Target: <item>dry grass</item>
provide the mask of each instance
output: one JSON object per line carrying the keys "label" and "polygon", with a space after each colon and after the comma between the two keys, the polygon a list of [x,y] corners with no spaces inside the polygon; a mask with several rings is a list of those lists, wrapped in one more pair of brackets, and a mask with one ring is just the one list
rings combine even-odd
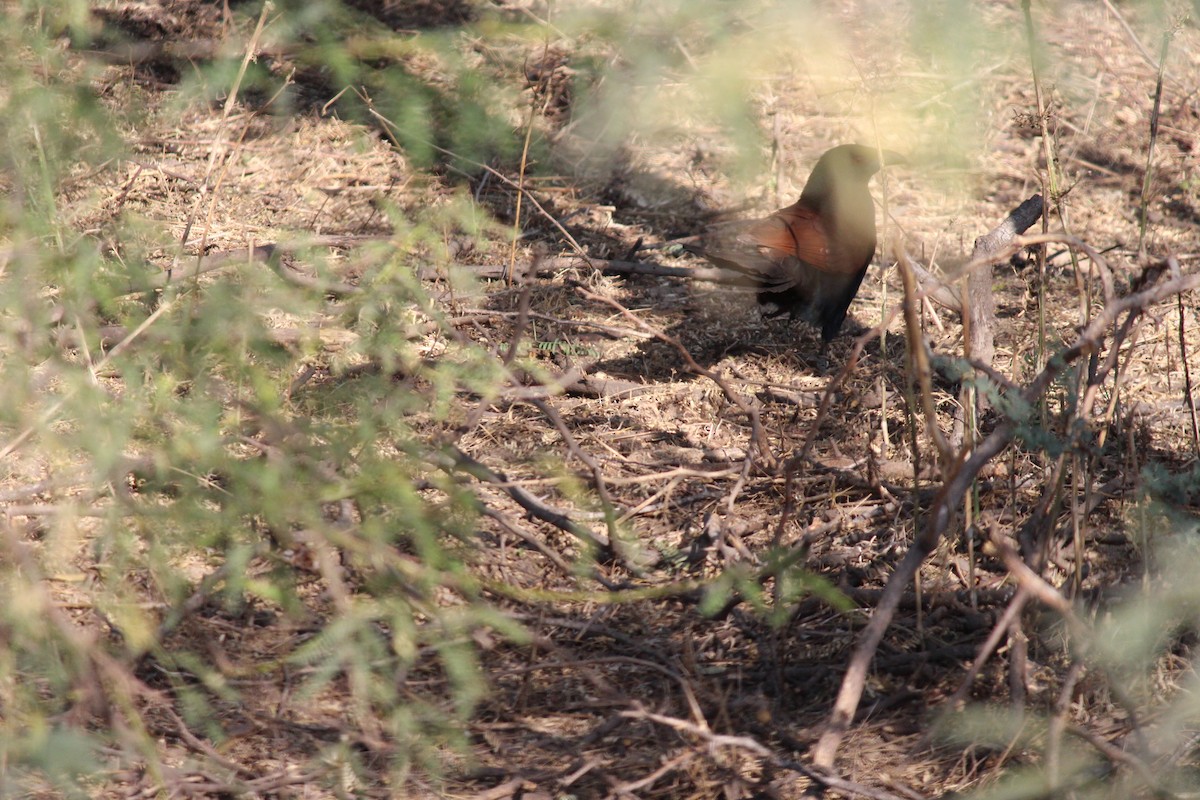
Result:
{"label": "dry grass", "polygon": [[[803,563],[865,609],[843,614],[812,595],[793,604],[776,627],[742,605],[715,619],[699,612],[694,592],[619,604],[527,543],[533,538],[568,564],[581,554],[580,542],[557,528],[527,519],[499,486],[477,490],[498,516],[480,519],[480,574],[512,590],[496,601],[535,633],[531,648],[490,642],[483,660],[492,691],[471,724],[471,762],[446,755],[446,789],[412,787],[411,794],[505,797],[536,790],[599,798],[623,788],[639,797],[748,797],[769,770],[764,760],[733,747],[706,751],[691,734],[623,715],[634,704],[723,733],[750,736],[796,759],[816,740],[864,617],[910,540],[937,484],[930,451],[914,454],[905,404],[904,340],[897,320],[882,341],[871,342],[817,430],[812,429],[828,377],[816,372],[816,332],[787,321],[760,319],[749,295],[668,278],[593,277],[582,262],[574,271],[509,287],[498,281],[443,299],[462,336],[501,353],[512,339],[523,297],[535,317],[520,334],[550,372],[581,371],[644,385],[631,396],[550,395],[577,448],[592,458],[643,561],[643,574],[610,571],[631,587],[669,586],[741,566],[754,569],[771,546],[791,546],[813,533]],[[964,77],[980,100],[974,141],[954,163],[937,163],[945,115],[930,115],[929,128],[897,129],[896,98],[949,104],[956,87],[939,91],[887,41],[902,25],[900,5],[864,2],[839,3],[840,37],[866,60],[821,72],[802,56],[759,79],[753,101],[761,128],[777,139],[780,163],[748,188],[726,178],[728,146],[717,127],[682,127],[674,141],[630,143],[615,166],[597,167],[568,128],[559,144],[580,169],[530,181],[531,190],[592,256],[620,258],[634,245],[697,232],[718,211],[746,217],[792,201],[817,155],[832,144],[882,135],[886,145],[914,153],[913,166],[887,175],[887,237],[929,263],[952,262],[1039,185],[1041,143],[1020,117],[1034,105],[1027,63],[1015,54]],[[386,205],[405,211],[440,204],[467,190],[500,220],[512,219],[514,192],[499,181],[419,174],[370,128],[306,112],[274,117],[191,105],[184,116],[159,96],[170,88],[142,83],[137,92],[150,102],[144,126],[130,133],[137,157],[88,176],[63,206],[80,230],[104,230],[120,214],[141,218],[151,262],[168,268],[188,219],[195,219],[184,253],[325,235],[387,234]],[[932,744],[925,734],[1011,596],[1001,564],[954,539],[922,568],[922,615],[909,598],[885,639],[838,768],[844,777],[886,790],[932,796],[993,781],[1004,765],[1035,759],[1032,750],[1002,751]],[[1071,187],[1064,209],[1070,231],[1106,254],[1121,287],[1137,276],[1135,216],[1154,74],[1116,18],[1095,3],[1074,2],[1042,10],[1060,155]],[[1046,576],[1068,588],[1077,557],[1087,563],[1081,593],[1100,596],[1142,570],[1129,519],[1145,459],[1178,468],[1193,461],[1174,306],[1158,309],[1128,355],[1110,447],[1093,466],[1097,483],[1116,478],[1117,491],[1084,520],[1087,553],[1056,543]],[[337,736],[359,736],[336,682],[303,702],[291,696],[293,676],[255,670],[304,632],[268,615],[235,621],[219,615],[193,617],[173,635],[216,642],[242,698],[220,712],[228,735],[219,755],[251,773],[272,774],[302,763]],[[460,449],[599,532],[594,476],[541,409],[520,401],[462,396]],[[1196,168],[1200,35],[1185,27],[1172,53],[1149,248],[1194,269],[1200,238]],[[751,449],[748,422],[712,381],[688,374],[678,350],[575,290],[576,282],[624,307],[651,329],[667,332],[757,408],[775,453],[785,456],[813,437],[812,459],[790,483],[743,460]],[[1000,324],[996,366],[1018,384],[1032,377],[1036,335],[1035,268],[1003,265],[996,270]],[[1005,531],[1025,520],[1041,495],[1049,458],[1017,447],[979,485],[980,513]],[[1030,618],[1029,709],[1053,710],[1070,658]],[[1079,324],[1077,287],[1067,257],[1059,254],[1047,267],[1049,348],[1071,341]],[[850,314],[862,326],[874,326],[902,292],[890,269],[873,268]],[[1108,738],[1124,734],[1101,680],[1082,687],[1070,716]],[[498,233],[472,241],[448,229],[444,243],[463,266],[505,263],[509,249]],[[211,216],[198,188],[206,183],[213,140],[228,125],[237,153],[216,191]],[[558,230],[526,205],[520,264],[532,259],[531,245],[564,250]],[[959,322],[944,312],[925,323],[934,350],[953,354],[962,347]],[[992,660],[971,696],[1001,703],[1010,700],[1003,660]],[[997,29],[1020,37],[1019,9],[993,2],[986,11]],[[583,587],[593,598],[523,603],[520,593]],[[163,760],[181,766],[202,747],[173,737],[163,742]],[[125,103],[134,72],[115,66],[107,76],[111,102]],[[169,5],[195,38],[220,35],[177,1]],[[338,251],[325,267],[353,283],[355,254]],[[549,130],[563,124],[562,69],[545,122]],[[945,429],[958,398],[943,384],[936,397]],[[803,785],[775,769],[780,796],[798,796]],[[1188,298],[1189,350],[1200,346],[1194,299]],[[278,326],[337,325],[337,319],[296,320],[280,314]],[[830,352],[835,365],[846,360],[853,337],[841,337]],[[311,615],[329,613],[314,578]],[[433,336],[425,356],[440,357],[446,340]],[[337,363],[336,353],[316,352],[313,364]],[[1163,664],[1166,685],[1186,664]],[[55,591],[69,605],[73,592],[65,581]]]}

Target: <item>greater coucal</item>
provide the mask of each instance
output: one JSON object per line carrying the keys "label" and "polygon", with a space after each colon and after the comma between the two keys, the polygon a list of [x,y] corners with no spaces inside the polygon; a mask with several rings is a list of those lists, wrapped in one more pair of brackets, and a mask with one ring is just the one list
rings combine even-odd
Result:
{"label": "greater coucal", "polygon": [[[741,229],[732,241],[718,241],[688,248],[719,266],[745,274],[758,290],[758,303],[777,306],[776,314],[787,312],[820,328],[823,347],[837,335],[875,252],[876,242],[875,213],[868,182],[881,166],[879,150],[851,143],[836,147],[821,155],[797,202]],[[898,153],[882,151],[885,165],[904,162]]]}

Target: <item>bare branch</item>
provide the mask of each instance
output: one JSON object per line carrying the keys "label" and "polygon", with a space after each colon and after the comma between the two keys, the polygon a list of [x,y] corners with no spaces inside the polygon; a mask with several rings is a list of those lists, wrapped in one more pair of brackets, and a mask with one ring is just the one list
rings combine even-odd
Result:
{"label": "bare branch", "polygon": [[[846,672],[826,728],[813,751],[814,764],[822,768],[831,768],[839,745],[852,720],[862,694],[869,665],[886,629],[894,615],[904,589],[926,557],[933,552],[951,524],[966,492],[976,479],[981,469],[1011,443],[1018,429],[1015,421],[1005,420],[972,451],[969,447],[963,449],[935,501],[926,526],[919,534],[903,560],[889,579],[879,603],[862,633]],[[1128,315],[1125,325],[1157,303],[1176,294],[1200,288],[1200,273],[1175,276],[1161,284],[1154,285],[1108,303],[1079,335],[1075,342],[1049,359],[1045,367],[1020,394],[1023,401],[1031,405],[1044,394],[1063,370],[1084,355],[1100,350],[1108,330],[1123,315]],[[1031,580],[1022,584],[1038,598],[1057,610],[1062,608],[1061,595],[1047,594],[1039,583]],[[1148,283],[1164,271],[1160,264],[1158,269],[1149,271],[1144,282]],[[1022,563],[1021,567],[1040,582],[1040,577]]]}

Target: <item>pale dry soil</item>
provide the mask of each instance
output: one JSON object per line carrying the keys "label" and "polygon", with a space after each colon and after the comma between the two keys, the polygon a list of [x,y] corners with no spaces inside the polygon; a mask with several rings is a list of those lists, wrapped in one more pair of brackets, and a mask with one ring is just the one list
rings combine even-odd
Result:
{"label": "pale dry soil", "polygon": [[[1023,49],[962,77],[978,100],[972,146],[948,163],[941,157],[944,117],[930,114],[928,128],[887,129],[889,103],[957,101],[889,42],[903,22],[901,5],[838,2],[843,35],[861,57],[856,72],[820,69],[800,58],[758,78],[754,120],[778,148],[753,185],[730,180],[724,131],[681,124],[672,141],[631,141],[617,163],[587,165],[530,181],[532,193],[592,257],[623,259],[633,246],[696,233],[717,218],[748,218],[794,199],[815,157],[834,143],[882,139],[911,158],[872,185],[880,210],[881,252],[822,371],[816,333],[795,321],[762,318],[747,293],[670,277],[599,277],[585,263],[513,284],[485,279],[449,295],[438,281],[428,285],[470,340],[503,351],[524,297],[536,319],[519,334],[550,372],[580,371],[637,386],[604,397],[559,392],[545,398],[594,467],[574,456],[545,412],[520,401],[462,398],[463,451],[598,529],[589,500],[558,491],[547,458],[561,459],[585,486],[599,472],[644,565],[639,575],[613,567],[612,577],[645,587],[714,575],[733,565],[757,565],[771,546],[791,546],[816,531],[802,564],[846,592],[863,613],[845,613],[809,595],[773,624],[744,603],[715,618],[701,613],[692,596],[609,605],[597,585],[564,573],[542,550],[572,561],[582,546],[564,531],[530,519],[494,486],[479,495],[543,545],[540,551],[492,518],[480,518],[481,571],[516,588],[597,590],[592,602],[525,603],[495,598],[540,638],[533,649],[492,642],[482,661],[492,690],[471,722],[469,758],[447,753],[443,789],[419,778],[392,796],[605,797],[620,785],[636,797],[750,797],[761,780],[774,779],[780,796],[795,797],[806,784],[744,749],[706,748],[699,736],[621,714],[637,706],[725,734],[753,737],[784,757],[802,760],[827,714],[858,631],[939,485],[923,420],[906,412],[906,346],[900,317],[866,347],[818,425],[818,403],[861,332],[879,323],[902,297],[891,254],[897,245],[935,271],[962,261],[974,240],[1042,186],[1046,152],[1030,113],[1037,105]],[[107,102],[146,104],[146,128],[127,133],[137,157],[91,176],[63,204],[82,231],[131,211],[158,225],[163,246],[149,255],[165,269],[195,204],[219,129],[248,126],[214,208],[186,244],[218,251],[309,236],[388,235],[384,206],[415,210],[467,191],[501,225],[465,246],[460,233],[446,232],[460,270],[507,263],[516,192],[494,177],[421,176],[374,128],[308,109],[277,115],[193,105],[180,117],[169,102],[173,83],[116,65],[105,75]],[[952,693],[1012,594],[1000,561],[969,547],[960,527],[921,571],[922,614],[908,601],[884,640],[839,763],[840,774],[861,784],[928,797],[976,786],[1036,754],[965,748],[926,737],[938,705]],[[1051,223],[1100,250],[1122,291],[1139,272],[1133,253],[1155,73],[1118,20],[1098,3],[1074,2],[1041,9],[1049,74],[1043,76],[1069,193]],[[1112,492],[1083,521],[1083,554],[1059,536],[1045,577],[1065,589],[1096,597],[1140,572],[1139,552],[1130,544],[1129,510],[1138,500],[1137,465],[1150,458],[1178,470],[1192,459],[1175,309],[1158,308],[1127,353],[1110,433],[1114,443],[1093,469]],[[1200,238],[1196,167],[1200,34],[1185,26],[1173,50],[1155,163],[1148,250],[1195,270]],[[1040,312],[1037,270],[1029,254],[997,266],[997,370],[1021,385],[1034,374],[1040,313],[1051,351],[1072,340],[1080,323],[1080,286],[1099,294],[1095,268],[1084,260],[1077,273],[1063,247],[1052,246]],[[337,684],[299,705],[279,673],[243,683],[241,704],[228,710],[222,756],[266,773],[307,760],[350,722]],[[1017,446],[987,472],[979,488],[979,512],[1008,532],[1028,518],[1044,487],[1049,458]],[[216,641],[239,671],[272,657],[299,633],[281,623],[256,625],[214,614],[193,616],[176,635]],[[785,457],[812,439],[811,457],[790,480],[745,461],[752,449],[746,415],[654,331],[667,333],[757,409],[774,453]],[[1027,708],[1045,712],[1056,703],[1069,659],[1052,639],[1036,636],[1052,619],[1031,611]],[[1078,688],[1070,716],[1105,739],[1127,733],[1102,680]],[[525,203],[517,262],[575,252],[556,226]],[[961,354],[962,328],[956,314],[928,303],[921,309],[925,335],[937,354]],[[219,35],[217,7],[175,2],[169,8],[177,37]],[[1004,655],[987,663],[971,696],[1005,706],[1011,701]],[[280,329],[322,324],[321,368],[334,364],[345,339],[335,324],[270,312]],[[1018,4],[987,3],[992,30],[1021,42]],[[959,402],[957,387],[935,377],[938,422],[947,431]],[[697,266],[689,258],[650,248],[636,257],[671,266]],[[537,121],[545,131],[562,131],[569,97]],[[1189,348],[1200,347],[1194,297],[1185,308]],[[165,760],[194,758],[186,742],[162,740]],[[313,611],[329,612],[320,584],[313,583]],[[1183,666],[1162,670],[1163,697]],[[430,334],[426,353],[437,359],[444,336]],[[530,94],[524,75],[512,75],[512,90]],[[1085,562],[1082,586],[1070,588],[1079,558]],[[555,43],[567,64],[577,43]],[[115,4],[131,15],[155,4]],[[292,796],[323,796],[323,790],[291,788]],[[587,151],[565,131],[563,149]]]}

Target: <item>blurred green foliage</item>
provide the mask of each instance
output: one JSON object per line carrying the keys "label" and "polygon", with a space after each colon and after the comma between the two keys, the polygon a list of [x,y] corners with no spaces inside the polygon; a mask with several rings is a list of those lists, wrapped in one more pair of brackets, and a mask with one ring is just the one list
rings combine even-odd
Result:
{"label": "blurred green foliage", "polygon": [[[394,234],[336,313],[357,338],[348,355],[376,369],[292,391],[315,346],[283,346],[272,334],[265,308],[308,320],[330,311],[325,292],[284,282],[271,270],[247,270],[209,281],[176,280],[161,294],[150,283],[162,273],[149,254],[177,244],[131,211],[82,230],[59,207],[94,171],[131,156],[148,89],[102,95],[91,44],[134,41],[132,33],[100,26],[89,2],[26,2],[0,10],[0,189],[0,350],[0,443],[9,502],[47,507],[7,519],[0,541],[0,752],[7,792],[19,794],[45,785],[84,797],[105,774],[136,760],[154,775],[158,744],[148,722],[166,695],[188,725],[220,743],[225,713],[238,705],[241,689],[193,627],[195,614],[222,615],[245,626],[291,626],[266,667],[297,676],[296,692],[309,701],[334,688],[350,699],[346,720],[393,743],[389,766],[400,781],[414,766],[436,773],[442,747],[464,745],[464,722],[485,694],[478,649],[491,636],[521,641],[524,632],[491,604],[472,569],[479,508],[462,475],[441,467],[438,435],[460,424],[459,394],[493,398],[506,379],[493,353],[442,330],[448,355],[429,360],[405,330],[415,308],[438,323],[445,318],[414,276],[412,254],[447,262],[445,231],[495,230],[464,193],[410,215],[390,214]],[[914,4],[906,20],[913,71],[928,77],[923,104],[889,75],[883,51],[855,58],[840,48],[836,21],[811,2],[567,4],[549,25],[505,15],[489,4],[465,7],[468,19],[410,35],[342,3],[278,2],[269,14],[265,41],[294,59],[296,72],[280,72],[266,57],[250,64],[241,91],[275,115],[333,111],[387,130],[413,165],[430,172],[477,174],[483,164],[516,165],[523,149],[528,52],[569,39],[575,96],[566,132],[536,125],[529,155],[533,171],[613,161],[632,140],[679,141],[689,125],[715,126],[731,141],[727,172],[745,180],[763,175],[770,148],[758,115],[775,83],[802,80],[837,110],[836,135],[866,141],[876,134],[915,141],[918,149],[966,153],[981,126],[979,71],[1010,56],[1011,39],[997,36],[978,4]],[[1098,639],[1097,650],[1122,670],[1146,666],[1195,612],[1184,571],[1167,582],[1177,591],[1134,597]],[[785,565],[772,598],[747,570],[733,569],[711,582],[703,609],[715,610],[736,594],[777,624],[786,620],[790,601],[813,592],[837,604],[831,587]],[[243,62],[233,46],[180,67],[164,113],[225,102]],[[366,771],[360,749],[335,741],[313,759]],[[240,30],[252,29],[258,6],[231,3]],[[566,488],[581,507],[604,508],[582,484]],[[1150,618],[1146,598],[1167,604],[1173,619]],[[1194,565],[1194,548],[1182,547],[1164,563]],[[104,328],[123,331],[119,349],[102,346]],[[414,690],[413,677],[446,687],[444,694]],[[1026,443],[1048,447],[1051,439],[1030,427]],[[1179,714],[1179,730],[1195,715],[1190,705]]]}
{"label": "blurred green foliage", "polygon": [[[129,35],[98,28],[87,3],[7,6],[0,30],[0,104],[3,264],[0,322],[4,395],[0,405],[0,445],[6,456],[5,484],[20,501],[47,505],[46,513],[10,519],[0,542],[0,756],[6,797],[46,786],[87,797],[85,786],[115,766],[104,747],[157,771],[157,737],[144,720],[171,696],[186,724],[220,742],[226,711],[238,705],[241,690],[193,627],[194,614],[245,615],[298,630],[277,652],[271,669],[296,671],[301,695],[314,698],[333,684],[348,696],[355,723],[398,743],[390,767],[400,775],[417,763],[434,772],[440,747],[463,744],[463,723],[483,694],[474,636],[480,630],[519,640],[523,632],[487,604],[467,568],[475,535],[475,497],[428,458],[438,447],[413,424],[438,427],[457,414],[454,394],[466,388],[487,397],[500,383],[494,356],[468,344],[434,364],[423,358],[404,329],[409,307],[439,315],[412,274],[409,252],[445,253],[444,229],[477,231],[481,217],[472,205],[454,201],[396,221],[394,237],[338,312],[358,336],[352,356],[380,366],[359,380],[330,382],[292,396],[289,389],[312,350],[280,345],[263,312],[281,308],[298,318],[317,318],[329,309],[323,292],[287,285],[271,270],[247,270],[206,283],[177,279],[161,294],[147,288],[161,268],[145,261],[150,250],[173,245],[133,213],[110,219],[99,232],[74,229],[58,203],[90,174],[131,155],[131,131],[146,108],[101,97],[95,88],[103,65],[86,57],[89,41],[124,42]],[[418,144],[431,134],[419,121],[462,132],[444,142],[481,161],[514,147],[511,126],[497,125],[483,78],[463,69],[451,90],[439,91],[397,68],[371,90],[412,111],[402,131]],[[299,37],[321,29],[320,53],[343,53],[334,81],[353,83],[369,74],[366,66],[335,46],[337,5],[297,4],[294,18],[278,17],[270,35]],[[239,68],[240,52],[229,52],[185,75],[173,107],[223,100]],[[283,85],[268,70],[254,67],[243,86],[265,98]],[[445,682],[446,694],[414,694],[404,676],[415,673]],[[101,331],[121,330],[119,349],[104,350]]]}
{"label": "blurred green foliage", "polygon": [[[1069,793],[1079,798],[1108,798],[1188,796],[1199,784],[1194,759],[1194,730],[1200,715],[1196,675],[1187,665],[1200,627],[1200,602],[1195,575],[1200,563],[1200,518],[1160,501],[1156,479],[1148,475],[1143,499],[1129,510],[1128,530],[1143,546],[1146,560],[1144,580],[1111,589],[1108,596],[1094,599],[1094,617],[1082,605],[1076,610],[1084,625],[1069,635],[1059,621],[1048,621],[1033,637],[1037,662],[1065,673],[1069,660],[1082,662],[1069,705],[1054,712],[1029,707],[1024,713],[979,704],[943,714],[936,728],[945,743],[966,749],[974,758],[1003,752],[1021,754],[986,787],[969,795],[982,800],[1030,800]],[[1110,758],[1086,739],[1088,730],[1097,727],[1119,730],[1128,761]]]}

